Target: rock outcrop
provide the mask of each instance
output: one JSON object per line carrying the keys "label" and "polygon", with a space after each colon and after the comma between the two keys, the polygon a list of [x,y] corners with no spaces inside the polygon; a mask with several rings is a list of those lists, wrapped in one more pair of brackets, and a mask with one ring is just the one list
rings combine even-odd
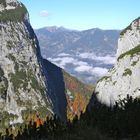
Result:
{"label": "rock outcrop", "polygon": [[108,106],[116,104],[115,103],[115,102],[123,99],[126,98],[127,95],[131,96],[134,98],[139,97],[140,95],[140,18],[138,18],[132,22],[129,26],[120,33],[120,37],[118,41],[117,57],[117,61],[114,67],[110,70],[106,76],[99,80],[96,86],[95,92],[96,92],[98,100],[102,103],[108,105]]}
{"label": "rock outcrop", "polygon": [[[37,39],[31,26],[29,20],[28,13],[24,5],[16,0],[1,0],[0,3],[0,61],[0,119],[5,123],[21,123],[24,121],[24,117],[31,111],[34,110],[42,112],[42,109],[45,114],[53,112],[53,105],[51,99],[48,94],[48,89],[46,88],[47,84],[46,76],[44,74],[43,61],[41,56],[39,47]],[[7,117],[7,122],[3,121]]]}

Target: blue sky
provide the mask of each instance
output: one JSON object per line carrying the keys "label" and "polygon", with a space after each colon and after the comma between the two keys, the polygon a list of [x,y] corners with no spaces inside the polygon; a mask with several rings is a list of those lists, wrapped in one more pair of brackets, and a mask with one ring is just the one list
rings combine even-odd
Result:
{"label": "blue sky", "polygon": [[103,29],[122,29],[126,27],[131,21],[140,16],[140,0],[19,0],[23,2],[28,9],[30,16],[30,20],[32,25],[35,29],[47,26],[62,26],[67,28],[74,29],[83,30],[97,27]]}

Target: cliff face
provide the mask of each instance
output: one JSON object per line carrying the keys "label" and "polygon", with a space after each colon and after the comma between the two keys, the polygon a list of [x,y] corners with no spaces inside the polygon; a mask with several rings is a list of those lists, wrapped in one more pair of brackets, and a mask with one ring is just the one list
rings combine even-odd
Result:
{"label": "cliff face", "polygon": [[117,101],[120,101],[118,100],[123,99],[128,95],[133,96],[131,97],[135,98],[140,96],[140,60],[140,18],[134,20],[128,27],[121,32],[120,37],[118,41],[117,60],[117,61],[114,67],[110,70],[106,76],[99,80],[96,86],[95,92],[97,93],[97,97],[101,103],[103,103],[109,106],[114,104],[116,100]]}
{"label": "cliff face", "polygon": [[49,61],[44,59],[43,61],[44,65],[43,70],[44,68],[44,72],[47,82],[47,90],[48,90],[47,92],[49,97],[51,101],[53,112],[55,112],[62,120],[66,121],[67,117],[66,119],[67,109],[67,103],[65,91],[65,85],[63,76],[62,69],[49,62]]}
{"label": "cliff face", "polygon": [[52,108],[51,101],[47,94],[48,93],[46,87],[47,84],[45,76],[43,74],[43,65],[37,40],[33,30],[29,22],[28,13],[25,7],[20,3],[15,0],[1,0],[0,3],[0,61],[0,114],[3,120],[8,114],[8,119],[13,121],[11,123],[23,123],[23,116],[30,110],[38,110],[45,109],[48,113]]}

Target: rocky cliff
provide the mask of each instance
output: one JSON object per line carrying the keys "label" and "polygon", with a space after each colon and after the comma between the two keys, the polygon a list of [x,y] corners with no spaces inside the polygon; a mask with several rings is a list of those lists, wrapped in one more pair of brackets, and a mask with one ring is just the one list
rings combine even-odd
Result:
{"label": "rocky cliff", "polygon": [[109,106],[114,104],[115,102],[125,98],[128,95],[132,96],[133,98],[138,97],[140,96],[140,49],[140,18],[138,18],[132,22],[129,26],[120,33],[120,37],[118,41],[117,57],[117,61],[113,68],[111,69],[110,70],[107,75],[98,81],[95,91],[100,102],[105,104]]}
{"label": "rocky cliff", "polygon": [[[47,115],[57,114],[64,122],[67,118],[67,89],[69,89],[69,94],[72,91],[67,87],[65,78],[63,70],[47,61],[42,59],[40,52],[39,45],[38,41],[30,24],[29,20],[29,16],[27,10],[24,5],[16,0],[0,0],[0,119],[3,126],[7,126],[14,123],[22,123],[26,119],[29,114],[36,112],[40,112],[41,115]],[[86,88],[86,85],[83,89],[85,92]],[[79,90],[81,94],[82,90]]]}
{"label": "rocky cliff", "polygon": [[1,116],[0,114],[2,120],[6,118],[12,123],[22,123],[24,119],[24,115],[28,112],[32,110],[38,110],[45,109],[49,113],[52,107],[50,99],[47,95],[46,84],[46,79],[43,73],[43,65],[37,40],[33,30],[29,22],[28,12],[22,3],[20,3],[15,0],[1,0],[0,3],[0,61],[0,110]]}

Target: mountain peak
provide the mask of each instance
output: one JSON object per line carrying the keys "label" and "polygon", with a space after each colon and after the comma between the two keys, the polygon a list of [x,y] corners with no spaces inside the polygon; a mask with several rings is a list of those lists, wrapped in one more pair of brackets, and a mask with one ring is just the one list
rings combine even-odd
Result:
{"label": "mountain peak", "polygon": [[47,31],[48,30],[50,32],[56,32],[54,31],[58,30],[59,27],[55,26],[47,26],[49,27],[45,27]]}
{"label": "mountain peak", "polygon": [[0,21],[3,22],[11,21],[18,22],[24,21],[25,17],[27,20],[27,14],[28,16],[27,12],[28,14],[27,10],[24,5],[16,0],[0,0]]}
{"label": "mountain peak", "polygon": [[73,31],[73,30],[68,29],[62,26],[58,27],[59,26],[48,26],[46,27],[41,29],[45,29],[50,32],[58,32],[69,31]]}
{"label": "mountain peak", "polygon": [[120,37],[118,43],[117,57],[121,56],[120,55],[125,53],[130,50],[134,48],[138,45],[140,44],[140,17],[139,17],[136,19],[120,33]]}
{"label": "mountain peak", "polygon": [[121,36],[126,35],[124,34],[132,30],[133,29],[139,29],[140,25],[140,17],[138,17],[138,18],[131,22],[132,23],[123,30],[122,31],[120,34]]}
{"label": "mountain peak", "polygon": [[15,9],[19,4],[20,3],[16,0],[0,0],[0,11],[2,11],[6,9],[8,10],[11,9]]}

